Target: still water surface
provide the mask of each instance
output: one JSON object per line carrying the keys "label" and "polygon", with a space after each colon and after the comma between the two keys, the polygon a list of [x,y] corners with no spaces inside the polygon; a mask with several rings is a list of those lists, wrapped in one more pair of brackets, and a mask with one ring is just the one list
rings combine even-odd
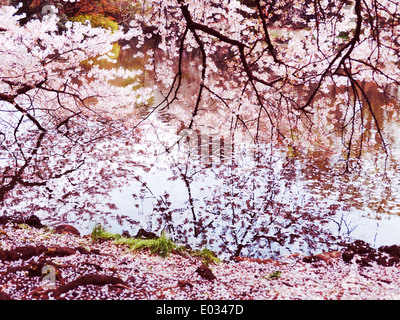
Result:
{"label": "still water surface", "polygon": [[[239,131],[232,132],[229,128],[213,123],[224,121],[220,114],[198,120],[200,124],[195,131],[182,128],[186,107],[178,102],[167,109],[158,108],[155,112],[150,112],[162,97],[156,93],[156,98],[142,112],[147,154],[137,157],[148,169],[138,168],[137,174],[140,178],[111,193],[121,218],[119,222],[110,221],[111,228],[117,233],[127,229],[132,235],[140,228],[167,232],[173,239],[198,247],[206,246],[225,258],[235,255],[267,257],[299,251],[308,253],[331,248],[336,249],[339,236],[362,239],[376,246],[400,243],[400,141],[399,137],[400,123],[395,111],[391,112],[382,111],[382,107],[387,103],[386,97],[368,83],[364,85],[390,145],[389,157],[364,150],[358,171],[338,176],[333,169],[338,160],[323,156],[298,157],[286,148],[276,149],[267,144],[255,147],[250,136]],[[126,46],[118,58],[118,64],[130,69],[139,67],[145,62],[132,57],[137,50]],[[196,90],[196,73],[194,68],[184,79],[184,92]],[[154,85],[149,71],[144,77],[145,85]],[[392,94],[399,99],[399,88],[391,88]]]}

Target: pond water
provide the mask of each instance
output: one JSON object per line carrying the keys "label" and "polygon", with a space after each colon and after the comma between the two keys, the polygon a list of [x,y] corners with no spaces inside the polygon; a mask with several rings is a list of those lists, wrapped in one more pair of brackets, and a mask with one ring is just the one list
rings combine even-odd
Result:
{"label": "pond water", "polygon": [[[400,174],[399,170],[400,142],[398,135],[400,123],[394,114],[380,111],[386,100],[374,87],[365,84],[374,108],[381,122],[390,146],[390,156],[371,154],[365,151],[358,170],[347,174],[339,175],[332,169],[338,161],[323,155],[316,157],[298,157],[286,147],[280,149],[267,144],[254,146],[251,136],[240,130],[231,130],[231,115],[222,113],[218,110],[208,111],[208,116],[198,119],[196,130],[186,129],[181,124],[191,116],[183,103],[177,102],[165,109],[151,110],[163,97],[156,92],[155,101],[142,109],[142,145],[138,145],[134,160],[141,164],[135,171],[136,178],[126,182],[125,186],[112,191],[110,201],[116,205],[119,218],[108,221],[113,232],[129,231],[133,236],[140,227],[157,232],[164,231],[177,241],[196,247],[204,246],[216,252],[223,258],[239,255],[258,257],[269,257],[295,252],[312,253],[320,250],[337,249],[339,239],[362,239],[377,247],[381,245],[400,244]],[[137,52],[133,45],[124,47],[119,56],[118,64],[130,68],[137,68],[144,64],[143,58],[132,58]],[[197,67],[194,63],[186,73],[183,92],[196,91]],[[144,79],[145,85],[153,85],[151,72],[147,72]],[[92,219],[91,223],[81,226],[90,229],[97,221]],[[399,98],[398,88],[393,88],[393,94]],[[220,124],[225,121],[226,127]]]}

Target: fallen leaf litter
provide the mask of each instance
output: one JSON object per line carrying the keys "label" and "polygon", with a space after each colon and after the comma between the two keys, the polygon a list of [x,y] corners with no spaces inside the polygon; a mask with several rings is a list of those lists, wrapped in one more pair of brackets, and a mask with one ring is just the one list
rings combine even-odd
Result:
{"label": "fallen leaf litter", "polygon": [[[188,254],[173,253],[165,258],[151,254],[147,251],[133,251],[122,245],[116,245],[111,241],[92,241],[90,237],[84,237],[69,233],[57,233],[41,228],[22,226],[14,223],[0,224],[0,299],[25,299],[106,300],[166,300],[170,299],[191,300],[213,299],[224,300],[319,299],[348,300],[365,299],[400,300],[400,271],[397,263],[387,266],[381,265],[374,261],[364,265],[355,258],[347,262],[337,255],[330,259],[311,259],[302,255],[281,257],[279,261],[267,259],[262,261],[245,258],[204,266],[201,259]],[[9,259],[5,258],[5,252],[15,252],[17,248],[29,248],[31,256],[20,256]],[[54,272],[53,288],[46,281],[51,275],[42,271],[46,267]]]}

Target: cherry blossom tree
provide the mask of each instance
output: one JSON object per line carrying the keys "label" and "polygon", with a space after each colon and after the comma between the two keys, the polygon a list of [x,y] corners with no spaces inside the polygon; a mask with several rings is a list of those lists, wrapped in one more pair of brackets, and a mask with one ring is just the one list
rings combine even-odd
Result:
{"label": "cherry blossom tree", "polygon": [[[29,191],[35,187],[44,198],[65,201],[74,194],[80,196],[104,191],[107,178],[116,174],[96,167],[101,160],[112,156],[112,151],[101,153],[98,148],[99,144],[128,133],[127,128],[137,120],[137,106],[147,102],[152,94],[150,89],[138,88],[138,78],[142,71],[121,69],[106,70],[99,67],[98,60],[114,61],[110,53],[114,43],[120,39],[130,35],[78,23],[69,23],[65,32],[59,33],[56,18],[46,18],[42,21],[38,20],[31,20],[22,26],[18,22],[19,17],[14,15],[16,9],[2,6],[0,16],[2,28],[0,33],[1,53],[0,72],[1,127],[0,125],[1,148],[1,159],[0,200],[6,209],[8,205],[26,202],[26,206],[31,205]],[[92,179],[85,179],[83,175],[71,178],[69,174],[85,167]],[[110,84],[116,79],[130,79],[130,84],[123,86],[117,86]],[[63,186],[55,196],[53,192],[59,182]],[[131,143],[134,144],[135,138],[131,131]],[[49,201],[44,207],[51,206]]]}

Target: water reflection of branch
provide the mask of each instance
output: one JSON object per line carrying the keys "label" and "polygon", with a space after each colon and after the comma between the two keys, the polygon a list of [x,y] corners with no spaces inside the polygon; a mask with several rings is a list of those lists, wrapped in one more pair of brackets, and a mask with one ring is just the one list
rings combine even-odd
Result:
{"label": "water reflection of branch", "polygon": [[174,77],[174,78],[167,94],[163,95],[163,100],[158,103],[147,116],[144,117],[133,129],[139,127],[144,121],[148,120],[153,113],[158,109],[163,110],[168,108],[177,98],[178,92],[181,86],[182,76],[182,63],[184,47],[184,43],[188,32],[188,28],[186,28],[182,37],[180,47],[179,55],[178,70]]}
{"label": "water reflection of branch", "polygon": [[328,221],[329,220],[337,224],[338,228],[338,232],[340,235],[342,228],[343,223],[345,227],[347,231],[342,233],[346,235],[349,236],[351,236],[350,235],[357,227],[358,226],[350,227],[351,221],[349,224],[344,218],[344,213],[342,213],[340,217],[340,220],[338,221],[333,218],[328,217]]}
{"label": "water reflection of branch", "polygon": [[[236,116],[236,123],[235,127],[237,127],[237,121],[241,122],[247,133],[251,136],[253,143],[257,142],[251,133],[250,130],[247,125],[245,121],[243,120],[241,116],[232,111],[228,103],[227,103],[225,98],[218,94],[214,91],[209,88],[208,86],[204,85],[204,89],[205,89],[218,98],[227,108],[229,110],[233,113],[232,114]],[[231,129],[233,129],[232,127]]]}
{"label": "water reflection of branch", "polygon": [[199,235],[197,228],[197,218],[194,206],[194,201],[192,195],[190,183],[190,179],[188,175],[187,174],[187,170],[188,166],[186,166],[186,169],[183,173],[179,167],[177,167],[180,173],[181,177],[185,184],[188,194],[188,199],[193,220],[194,228],[194,235],[197,239],[198,233]]}
{"label": "water reflection of branch", "polygon": [[374,111],[371,103],[365,91],[360,85],[358,81],[354,81],[355,84],[361,92],[363,96],[363,97],[367,103],[370,113],[373,118],[377,131],[378,134],[381,140],[381,143],[383,147],[384,151],[386,155],[385,162],[385,172],[386,170],[387,162],[389,154],[388,151],[384,137],[383,138],[381,127],[377,119],[376,115]]}

